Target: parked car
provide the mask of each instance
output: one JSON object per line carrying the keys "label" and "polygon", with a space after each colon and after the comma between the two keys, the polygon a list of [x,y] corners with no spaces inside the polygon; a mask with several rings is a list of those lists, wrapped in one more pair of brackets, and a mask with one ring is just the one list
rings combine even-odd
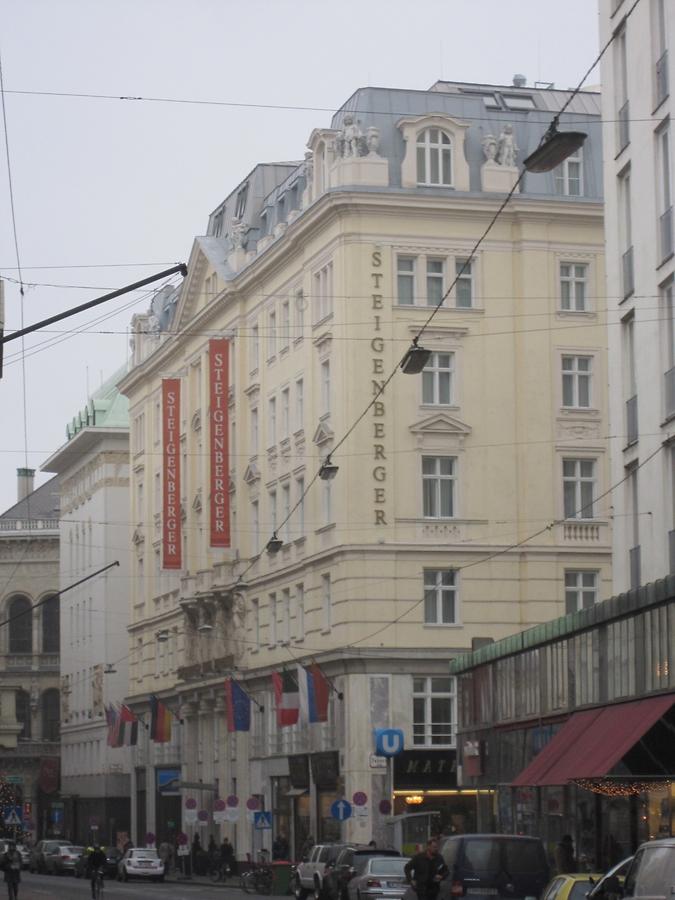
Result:
{"label": "parked car", "polygon": [[378,849],[371,846],[348,845],[341,849],[332,867],[324,873],[323,894],[327,900],[348,900],[348,884],[357,872],[364,868],[368,859],[374,857],[401,857],[401,853],[396,850],[388,850]]}
{"label": "parked car", "polygon": [[[623,885],[626,874],[634,856],[630,856],[614,866],[599,880],[594,885],[587,895],[590,900],[604,900],[606,894],[611,892],[606,891],[608,880],[616,876],[619,880],[620,885]],[[616,882],[609,882],[610,886]]]}
{"label": "parked car", "polygon": [[605,892],[637,899],[641,898],[668,897],[675,895],[675,838],[648,841],[639,847],[633,859],[622,887],[617,876],[607,879]]}
{"label": "parked car", "polygon": [[45,859],[46,855],[59,847],[62,842],[57,840],[41,840],[31,849],[28,869],[32,873],[37,872],[43,874],[46,872]]}
{"label": "parked car", "polygon": [[44,867],[45,873],[61,875],[66,874],[74,874],[77,861],[83,855],[84,847],[66,844],[62,844],[46,853],[44,857]]}
{"label": "parked car", "polygon": [[555,877],[546,888],[542,896],[542,900],[583,900],[589,895],[590,890],[602,875],[596,874],[577,873],[579,874],[562,874]]}
{"label": "parked car", "polygon": [[158,881],[164,881],[164,866],[158,855],[157,850],[153,849],[132,848],[126,851],[118,864],[118,880],[127,881],[131,878],[137,878],[150,879]]}
{"label": "parked car", "polygon": [[316,900],[320,900],[323,890],[323,883],[326,871],[333,866],[338,854],[347,845],[344,843],[315,844],[309,852],[306,858],[298,863],[292,883],[292,890],[297,900],[304,900],[311,893]]}
{"label": "parked car", "polygon": [[[123,855],[122,851],[115,847],[102,847],[106,855],[106,861],[104,869],[106,878],[118,878],[118,865]],[[78,878],[85,876],[87,871],[87,859],[88,855],[86,850],[78,860],[75,869],[75,876]]]}
{"label": "parked car", "polygon": [[492,900],[501,897],[517,900],[540,897],[549,880],[549,869],[545,849],[540,839],[532,837],[497,834],[469,834],[448,837],[441,846],[441,853],[450,873],[441,888],[441,896],[463,896],[470,892],[473,900],[489,896]]}
{"label": "parked car", "polygon": [[22,868],[26,870],[29,866],[30,856],[30,848],[23,844],[18,844],[17,848],[21,856],[22,862]]}
{"label": "parked car", "polygon": [[405,865],[409,861],[409,857],[374,856],[365,855],[356,857],[354,865],[355,873],[349,881],[347,891],[349,900],[366,900],[366,898],[384,898],[384,900],[402,900],[409,887],[404,870]]}

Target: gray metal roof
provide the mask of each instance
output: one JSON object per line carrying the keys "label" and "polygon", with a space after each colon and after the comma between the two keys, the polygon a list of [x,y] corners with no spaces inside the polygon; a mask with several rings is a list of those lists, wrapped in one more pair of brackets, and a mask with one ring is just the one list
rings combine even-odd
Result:
{"label": "gray metal roof", "polygon": [[15,520],[58,519],[60,512],[60,476],[56,475],[32,492],[28,496],[11,507],[0,515],[1,520]]}

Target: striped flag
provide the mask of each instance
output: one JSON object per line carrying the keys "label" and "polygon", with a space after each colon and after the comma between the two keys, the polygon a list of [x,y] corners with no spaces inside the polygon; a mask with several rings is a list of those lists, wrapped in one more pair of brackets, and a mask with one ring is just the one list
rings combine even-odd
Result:
{"label": "striped flag", "polygon": [[299,697],[298,686],[295,675],[289,671],[284,670],[280,673],[274,672],[272,676],[275,696],[277,725],[281,727],[291,726],[297,723],[299,718]]}
{"label": "striped flag", "polygon": [[328,708],[330,687],[329,683],[320,667],[317,663],[313,663],[309,668],[298,664],[297,669],[299,692],[299,705],[301,721],[308,723],[326,722],[328,718]]}
{"label": "striped flag", "polygon": [[171,712],[165,704],[154,695],[150,696],[150,710],[151,714],[150,737],[152,741],[159,743],[171,742],[172,729]]}
{"label": "striped flag", "polygon": [[105,706],[105,712],[107,723],[108,732],[107,737],[107,745],[111,747],[117,747],[118,733],[118,721],[119,717],[117,712],[113,706]]}
{"label": "striped flag", "polygon": [[119,742],[116,746],[133,746],[137,745],[138,739],[138,720],[134,713],[125,705],[120,706],[119,717],[120,721],[119,728]]}
{"label": "striped flag", "polygon": [[251,724],[251,700],[249,696],[239,684],[234,679],[230,678],[225,681],[226,720],[228,732],[243,731],[249,731]]}

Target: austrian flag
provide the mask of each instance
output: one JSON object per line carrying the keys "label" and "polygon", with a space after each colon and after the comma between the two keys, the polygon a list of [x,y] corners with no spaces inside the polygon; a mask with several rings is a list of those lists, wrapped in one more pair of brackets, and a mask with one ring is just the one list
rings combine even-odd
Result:
{"label": "austrian flag", "polygon": [[272,674],[275,698],[277,723],[278,727],[284,727],[291,726],[297,723],[299,718],[299,695],[298,686],[295,675],[289,671],[284,670],[280,673],[276,672]]}

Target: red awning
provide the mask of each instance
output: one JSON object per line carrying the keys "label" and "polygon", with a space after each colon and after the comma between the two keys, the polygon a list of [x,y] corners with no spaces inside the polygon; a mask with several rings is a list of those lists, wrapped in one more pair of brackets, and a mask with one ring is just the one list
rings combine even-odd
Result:
{"label": "red awning", "polygon": [[643,736],[670,708],[675,702],[675,693],[573,713],[558,732],[523,771],[512,782],[513,786],[546,786],[563,785],[575,778],[603,778]]}

